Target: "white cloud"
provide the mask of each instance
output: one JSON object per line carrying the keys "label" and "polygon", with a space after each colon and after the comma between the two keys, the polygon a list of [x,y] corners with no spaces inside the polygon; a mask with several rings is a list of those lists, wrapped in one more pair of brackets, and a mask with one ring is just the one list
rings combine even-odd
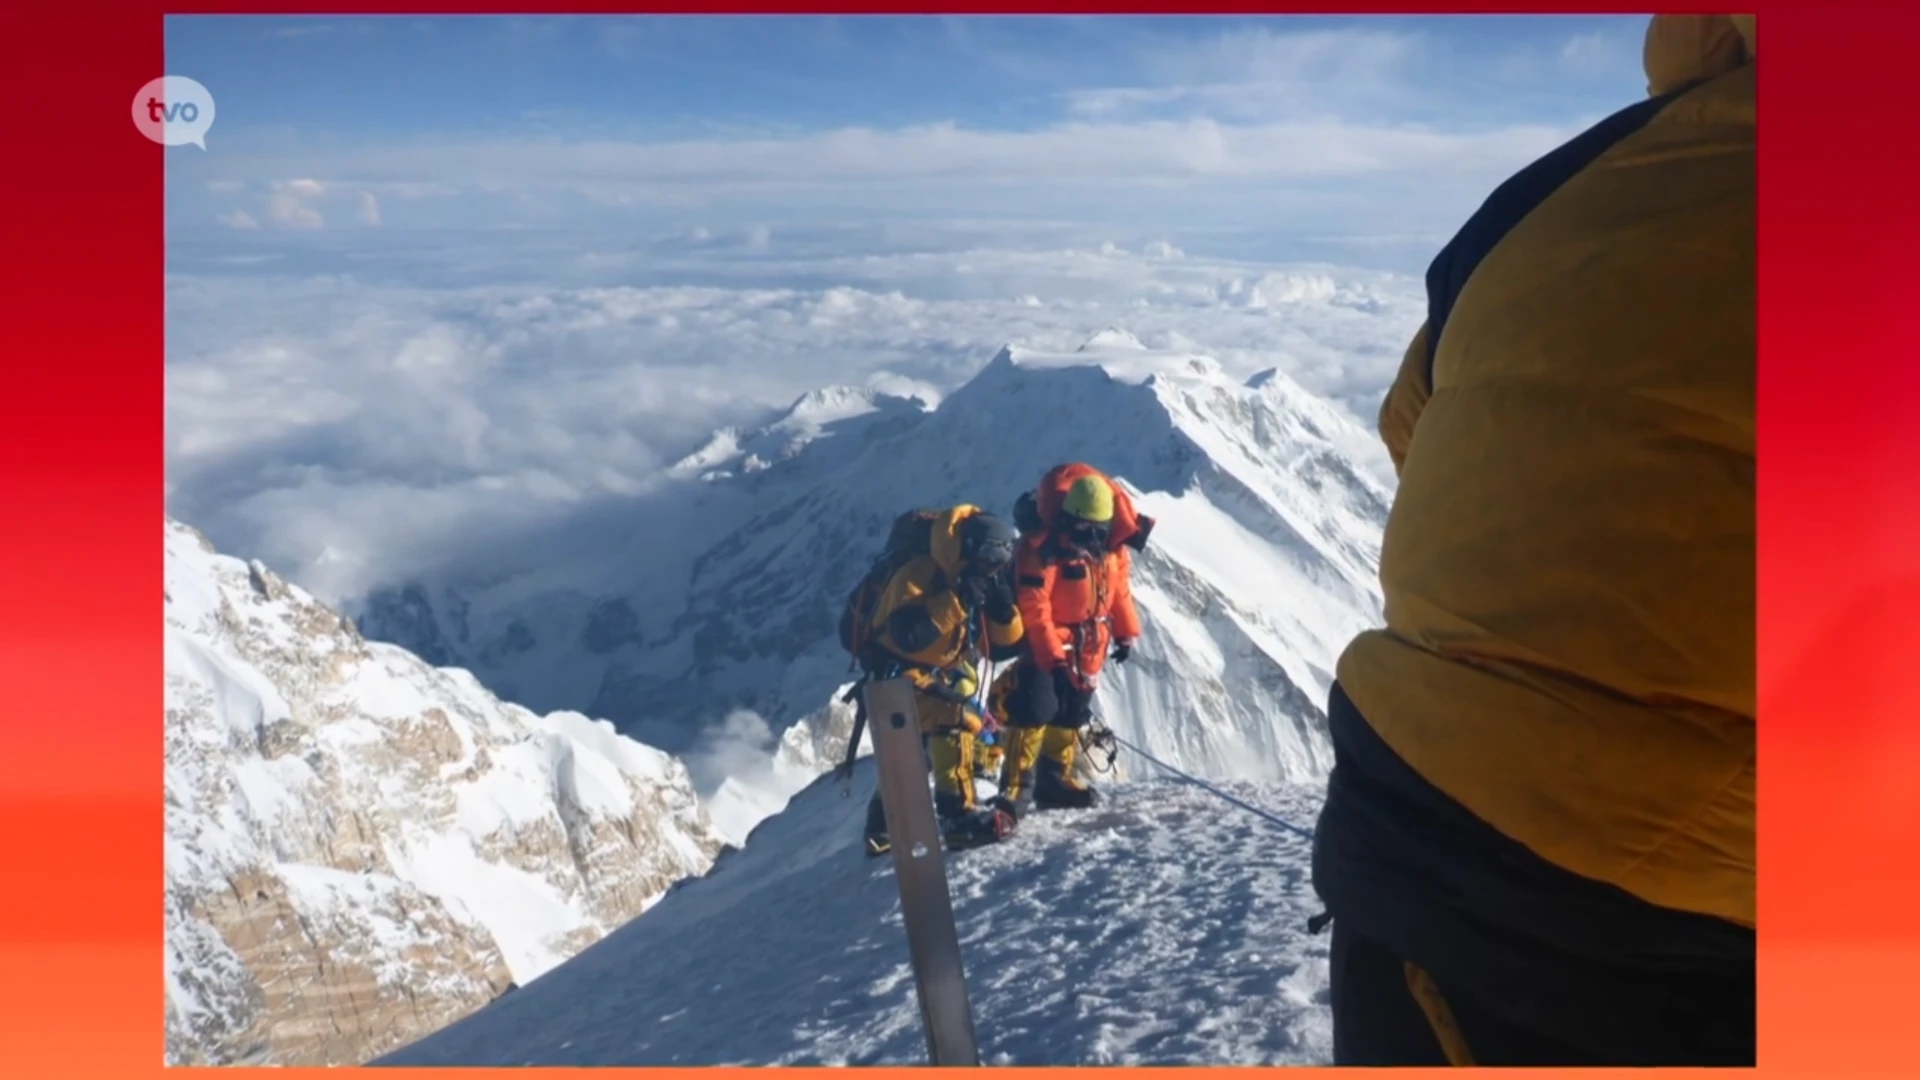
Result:
{"label": "white cloud", "polygon": [[310,179],[298,179],[274,183],[267,205],[267,212],[270,220],[283,227],[301,229],[319,229],[325,226],[324,215],[310,202],[324,195],[326,187],[323,183]]}
{"label": "white cloud", "polygon": [[450,196],[460,194],[460,189],[452,184],[444,182],[420,182],[418,183],[390,183],[366,185],[367,189],[375,193],[389,198],[410,199],[419,199]]}
{"label": "white cloud", "polygon": [[1432,44],[1417,34],[1359,27],[1308,31],[1241,30],[1206,39],[1165,45],[1143,54],[1141,77],[1135,84],[1084,88],[1065,94],[1071,108],[1080,115],[1106,118],[1151,112],[1165,106],[1182,105],[1214,117],[1258,121],[1297,121],[1310,117],[1378,115],[1418,99],[1417,61]]}
{"label": "white cloud", "polygon": [[751,782],[768,779],[773,767],[772,755],[778,744],[778,738],[763,717],[749,710],[737,710],[727,715],[719,724],[709,726],[701,732],[693,748],[681,755],[697,788],[703,796],[711,796],[721,784],[731,778],[739,778]]}
{"label": "white cloud", "polygon": [[[898,129],[842,129],[795,136],[641,142],[612,139],[445,139],[247,151],[233,148],[190,166],[257,183],[290,175],[312,177],[317,189],[435,197],[409,210],[408,223],[445,229],[586,224],[603,233],[690,217],[711,228],[764,226],[777,238],[795,226],[840,221],[952,221],[1008,214],[1092,223],[1262,228],[1309,220],[1328,234],[1405,233],[1456,223],[1500,180],[1577,130],[1577,125],[1520,124],[1461,132],[1414,124],[1350,123],[1334,119],[1229,125],[1205,117],[1066,124],[1030,131],[985,131],[945,123]],[[279,227],[319,229],[335,214],[309,187],[279,186],[269,197],[265,218]],[[169,204],[183,234],[192,230],[192,196],[183,192]]]}
{"label": "white cloud", "polygon": [[359,194],[359,218],[365,224],[378,227],[382,222],[381,207],[377,196],[372,191],[362,190]]}
{"label": "white cloud", "polygon": [[[381,274],[382,255],[415,255],[406,245],[358,251],[366,277],[175,275],[168,281],[167,454],[170,509],[207,528],[225,546],[267,558],[334,600],[394,575],[437,567],[474,547],[600,500],[645,497],[664,469],[720,425],[752,421],[815,387],[852,382],[938,393],[965,378],[1007,341],[1069,350],[1109,323],[1123,324],[1149,343],[1203,348],[1243,375],[1276,365],[1368,416],[1422,310],[1414,279],[1312,266],[1276,266],[1087,244],[1072,250],[1013,250],[961,242],[886,251],[777,235],[759,256],[746,245],[687,245],[676,253],[632,251],[586,237],[501,239],[432,254],[448,275],[514,268],[512,281],[487,286],[409,285]],[[661,284],[567,284],[583,256],[598,254],[605,281],[647,271]],[[415,281],[434,276],[400,266]]]}
{"label": "white cloud", "polygon": [[[1069,123],[1034,131],[986,131],[945,123],[890,130],[847,128],[783,138],[638,142],[612,140],[417,140],[392,145],[369,145],[311,154],[292,148],[272,162],[361,186],[382,183],[524,189],[552,186],[619,185],[631,193],[684,190],[697,194],[730,189],[772,194],[826,185],[845,191],[903,182],[959,181],[967,184],[1113,186],[1192,180],[1322,180],[1378,174],[1482,174],[1489,167],[1510,169],[1555,144],[1573,129],[1545,124],[1459,132],[1415,125],[1345,123],[1328,119],[1238,126],[1197,118],[1133,123]],[[221,162],[235,169],[255,169],[261,161],[236,152]],[[325,186],[309,179],[284,186],[303,196],[319,194]]]}
{"label": "white cloud", "polygon": [[221,223],[233,229],[240,230],[255,230],[259,229],[259,223],[253,216],[243,209],[236,208],[229,212],[218,217]]}
{"label": "white cloud", "polygon": [[1640,70],[1637,48],[1641,40],[1638,35],[1630,36],[1617,31],[1593,30],[1570,36],[1561,47],[1559,57],[1569,71],[1582,74],[1591,74],[1623,69],[1637,75]]}

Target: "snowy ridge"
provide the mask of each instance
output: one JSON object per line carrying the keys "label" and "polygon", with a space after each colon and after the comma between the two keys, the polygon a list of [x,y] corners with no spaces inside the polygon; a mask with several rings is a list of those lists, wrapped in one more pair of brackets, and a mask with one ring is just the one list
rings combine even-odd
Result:
{"label": "snowy ridge", "polygon": [[[1322,1065],[1331,1057],[1324,939],[1304,930],[1318,908],[1309,884],[1309,844],[1191,786],[1149,780],[1116,788],[1111,804],[1089,811],[1032,815],[1005,844],[949,855],[948,871],[983,1061],[990,1065]],[[829,776],[815,782],[700,879],[685,882],[654,908],[532,985],[376,1063],[413,1066],[916,1065],[924,1062],[925,1049],[890,859],[868,860],[859,851],[865,800],[874,778],[863,760],[849,800]],[[1234,784],[1235,794],[1295,820],[1310,822],[1320,794],[1315,787]]]}
{"label": "snowy ridge", "polygon": [[703,447],[676,464],[669,474],[680,479],[697,478],[710,481],[729,478],[737,473],[754,473],[770,467],[773,463],[793,458],[818,440],[834,436],[835,429],[864,418],[883,420],[902,411],[918,413],[928,408],[921,396],[905,397],[870,388],[832,387],[803,394],[780,418],[756,430],[722,429]]}
{"label": "snowy ridge", "polygon": [[653,903],[672,883],[707,868],[722,846],[680,762],[577,713],[536,714],[498,700],[465,671],[435,668],[396,646],[364,641],[351,622],[261,565],[219,555],[197,532],[169,518],[165,537],[167,1056],[170,1063],[352,1064],[446,1022],[539,975]]}
{"label": "snowy ridge", "polygon": [[[811,404],[820,422],[799,448],[749,472],[708,467],[745,459],[739,439],[700,458],[702,481],[688,477],[680,508],[657,509],[643,571],[609,577],[585,626],[560,613],[575,600],[556,592],[501,603],[496,589],[447,583],[422,591],[442,626],[448,612],[488,609],[487,619],[468,619],[449,652],[516,697],[551,707],[569,700],[655,745],[683,753],[710,727],[741,708],[756,711],[776,732],[815,717],[848,676],[833,631],[840,603],[898,512],[912,506],[972,502],[1002,513],[1053,464],[1087,460],[1119,478],[1160,523],[1136,571],[1135,592],[1147,630],[1132,662],[1107,676],[1101,707],[1116,731],[1183,769],[1214,777],[1293,782],[1317,777],[1329,763],[1322,709],[1338,650],[1382,616],[1375,569],[1389,498],[1375,440],[1345,413],[1276,371],[1238,381],[1204,354],[1148,349],[1123,329],[1109,328],[1073,351],[1053,354],[1009,346],[930,410],[914,401],[862,412],[861,396],[834,392]],[[374,603],[368,631],[406,641],[409,627],[390,601]],[[768,746],[786,762],[774,805],[807,779],[788,751]],[[538,625],[510,661],[489,663],[512,628]],[[709,778],[702,791],[712,797],[725,778]]]}

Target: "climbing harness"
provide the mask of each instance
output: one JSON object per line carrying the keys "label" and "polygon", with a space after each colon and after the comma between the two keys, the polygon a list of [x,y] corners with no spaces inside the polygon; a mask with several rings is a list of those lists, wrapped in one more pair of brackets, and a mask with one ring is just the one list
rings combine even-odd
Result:
{"label": "climbing harness", "polygon": [[1091,690],[1096,681],[1084,668],[1096,625],[1110,627],[1112,621],[1106,611],[1110,592],[1105,553],[1080,549],[1075,553],[1086,562],[1095,590],[1094,615],[1069,627],[1073,640],[1067,651],[1071,654],[1071,671],[1080,687]]}

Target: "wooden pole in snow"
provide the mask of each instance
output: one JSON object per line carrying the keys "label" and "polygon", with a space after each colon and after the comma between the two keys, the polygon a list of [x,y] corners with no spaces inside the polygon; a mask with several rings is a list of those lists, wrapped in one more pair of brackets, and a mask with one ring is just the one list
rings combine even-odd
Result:
{"label": "wooden pole in snow", "polygon": [[885,814],[911,961],[931,1063],[936,1066],[978,1066],[980,1062],[961,953],[945,867],[940,828],[927,781],[928,765],[912,684],[904,678],[870,683],[866,689],[869,726],[873,741],[878,786]]}

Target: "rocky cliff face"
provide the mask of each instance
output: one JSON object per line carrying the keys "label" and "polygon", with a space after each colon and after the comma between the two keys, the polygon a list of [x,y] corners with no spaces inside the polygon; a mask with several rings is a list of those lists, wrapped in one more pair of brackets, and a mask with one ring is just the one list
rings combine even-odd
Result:
{"label": "rocky cliff face", "polygon": [[349,1064],[361,1062],[443,1026],[556,965],[650,906],[675,882],[706,870],[723,845],[680,762],[577,713],[539,715],[496,699],[463,670],[436,668],[400,648],[364,640],[350,621],[262,566],[219,555],[193,529],[166,522],[167,1059],[173,1064]]}

